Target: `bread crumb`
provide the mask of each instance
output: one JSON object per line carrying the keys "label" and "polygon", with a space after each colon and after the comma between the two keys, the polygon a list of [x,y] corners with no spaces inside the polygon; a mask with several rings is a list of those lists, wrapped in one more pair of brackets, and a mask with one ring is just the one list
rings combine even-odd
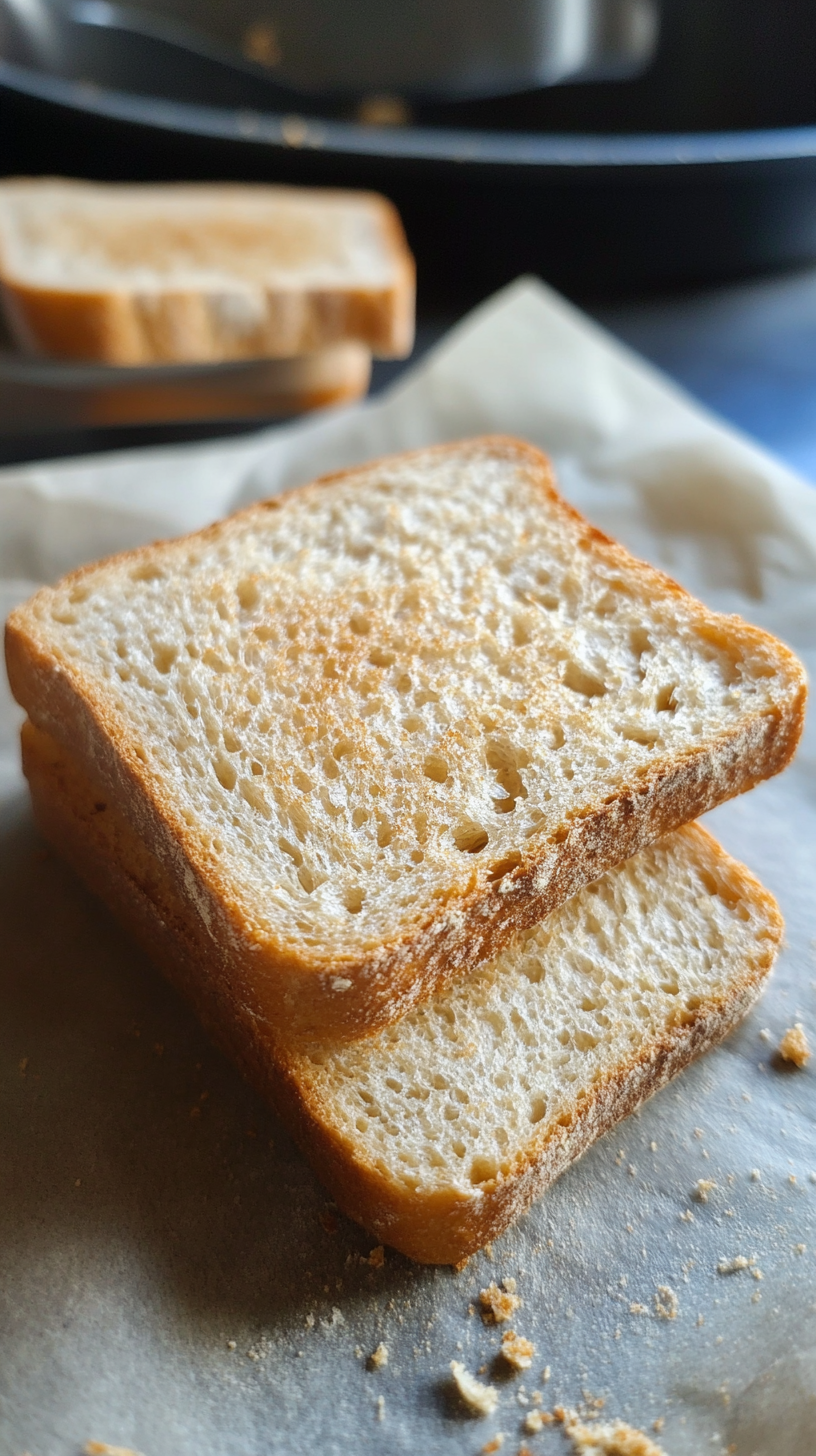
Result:
{"label": "bread crumb", "polygon": [[22,1058],[19,1063],[19,1071],[21,1076],[25,1076],[27,1068],[29,1064],[29,1059],[27,1056]]}
{"label": "bread crumb", "polygon": [[679,1301],[676,1292],[669,1286],[662,1285],[657,1287],[657,1291],[654,1297],[655,1309],[658,1317],[667,1320],[675,1320],[679,1309]]}
{"label": "bread crumb", "polygon": [[600,1426],[588,1427],[578,1421],[572,1412],[565,1422],[565,1432],[572,1442],[577,1456],[584,1456],[590,1452],[597,1452],[604,1456],[665,1456],[665,1452],[641,1431],[637,1430],[622,1422]]}
{"label": "bread crumb", "polygon": [[786,1031],[778,1047],[779,1054],[782,1059],[793,1064],[798,1067],[804,1067],[810,1057],[811,1053],[802,1023],[798,1022]]}
{"label": "bread crumb", "polygon": [[551,1413],[547,1411],[533,1410],[526,1415],[523,1426],[526,1433],[531,1434],[537,1434],[546,1426],[552,1424],[554,1419]]}
{"label": "bread crumb", "polygon": [[716,1181],[709,1179],[699,1179],[692,1190],[691,1196],[697,1201],[701,1203],[707,1203],[710,1192],[717,1188]]}
{"label": "bread crumb", "polygon": [[665,1424],[665,1419],[662,1417],[657,1417],[652,1424],[652,1429],[657,1433],[661,1432]]}
{"label": "bread crumb", "polygon": [[136,1452],[131,1448],[124,1448],[95,1441],[87,1441],[84,1448],[85,1456],[140,1456],[140,1453]]}
{"label": "bread crumb", "polygon": [[371,1370],[377,1370],[382,1368],[388,1364],[389,1360],[389,1351],[385,1344],[381,1342],[370,1356],[368,1362],[368,1368]]}
{"label": "bread crumb", "polygon": [[747,1258],[743,1255],[739,1255],[729,1261],[720,1261],[717,1266],[717,1272],[722,1275],[729,1275],[742,1270],[749,1268],[752,1261]]}
{"label": "bread crumb", "polygon": [[382,1422],[385,1418],[385,1397],[381,1395],[377,1397],[376,1405],[377,1407],[377,1420]]}
{"label": "bread crumb", "polygon": [[647,1307],[640,1303],[630,1303],[629,1310],[630,1314],[635,1315],[648,1315],[649,1311]]}
{"label": "bread crumb", "polygon": [[498,1404],[498,1394],[494,1387],[484,1385],[468,1372],[462,1363],[454,1360],[450,1362],[451,1375],[458,1394],[464,1403],[475,1415],[486,1416],[494,1412]]}
{"label": "bread crumb", "polygon": [[383,1245],[379,1245],[372,1249],[367,1260],[368,1264],[373,1268],[378,1269],[383,1267],[385,1260],[385,1253]]}
{"label": "bread crumb", "polygon": [[234,1351],[237,1347],[237,1342],[233,1339],[227,1340],[227,1347],[230,1351]]}
{"label": "bread crumb", "polygon": [[470,1256],[464,1256],[463,1258],[453,1264],[453,1269],[457,1274],[463,1272],[470,1262]]}
{"label": "bread crumb", "polygon": [[803,1243],[799,1243],[794,1246],[794,1252],[798,1255],[803,1255],[806,1251],[806,1245]]}
{"label": "bread crumb", "polygon": [[546,1383],[550,1380],[551,1376],[551,1367],[548,1365],[546,1365],[541,1373],[540,1379],[542,1383]]}
{"label": "bread crumb", "polygon": [[512,1330],[508,1330],[502,1337],[500,1353],[503,1359],[514,1368],[519,1371],[529,1369],[535,1352],[535,1347],[532,1342],[518,1335]]}
{"label": "bread crumb", "polygon": [[761,1171],[757,1168],[753,1168],[751,1171],[751,1180],[755,1182],[761,1181]]}
{"label": "bread crumb", "polygon": [[503,1447],[505,1438],[503,1434],[499,1432],[481,1448],[482,1456],[491,1456]]}
{"label": "bread crumb", "polygon": [[483,1321],[487,1324],[507,1322],[521,1306],[522,1300],[515,1294],[516,1284],[514,1279],[505,1279],[501,1290],[494,1281],[479,1293]]}
{"label": "bread crumb", "polygon": [[694,1216],[693,1212],[689,1208],[680,1214],[681,1221],[688,1222],[694,1222]]}

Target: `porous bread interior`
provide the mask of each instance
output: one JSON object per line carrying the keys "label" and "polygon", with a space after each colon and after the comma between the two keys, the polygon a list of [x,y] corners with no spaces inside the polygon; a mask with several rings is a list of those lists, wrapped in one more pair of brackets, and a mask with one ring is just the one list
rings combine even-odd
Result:
{"label": "porous bread interior", "polygon": [[418,930],[453,895],[493,885],[530,861],[553,857],[567,825],[755,716],[771,712],[788,685],[782,648],[735,620],[719,618],[593,532],[549,491],[538,453],[490,441],[390,460],[237,516],[208,531],[91,568],[37,595],[24,610],[54,659],[81,679],[83,693],[104,704],[108,728],[139,760],[187,854],[216,874],[253,938],[334,967]]}
{"label": "porous bread interior", "polygon": [[4,274],[40,287],[98,292],[106,289],[223,288],[225,314],[241,305],[236,285],[258,285],[273,288],[389,287],[404,264],[404,252],[396,246],[383,200],[367,194],[268,186],[114,186],[53,180],[0,183],[0,254]]}
{"label": "porous bread interior", "polygon": [[692,827],[667,836],[589,886],[466,981],[365,1042],[312,1048],[300,1058],[301,1072],[341,1140],[364,1151],[365,1159],[392,1182],[423,1193],[444,1189],[469,1190],[519,1172],[545,1146],[553,1131],[579,1118],[600,1086],[646,1055],[672,1028],[694,1022],[709,1003],[729,1002],[759,960],[771,964],[783,930],[772,900],[701,831]]}

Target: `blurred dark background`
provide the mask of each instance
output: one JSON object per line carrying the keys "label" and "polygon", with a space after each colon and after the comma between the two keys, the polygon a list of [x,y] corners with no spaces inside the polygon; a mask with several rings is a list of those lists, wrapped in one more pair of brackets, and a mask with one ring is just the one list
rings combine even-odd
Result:
{"label": "blurred dark background", "polygon": [[[197,52],[180,29],[176,45],[162,6],[150,0],[145,12],[85,7],[86,20],[45,66],[20,65],[21,55],[0,25],[0,167],[3,173],[55,173],[111,180],[230,179],[376,188],[391,197],[400,209],[418,263],[419,351],[474,303],[522,272],[535,272],[591,310],[740,424],[772,417],[755,380],[750,409],[722,381],[755,359],[757,369],[777,369],[771,392],[779,410],[794,392],[806,413],[816,402],[808,267],[816,257],[816,6],[812,0],[662,0],[655,58],[639,74],[460,100],[428,95],[306,94],[281,81],[272,56],[240,60],[241,37],[250,34],[256,9],[246,0],[228,10],[207,0],[176,0],[173,20],[207,38]],[[185,435],[184,426],[86,432],[85,446]],[[797,304],[741,285],[748,279],[791,274]],[[29,435],[6,445],[4,459],[21,458],[37,449]],[[77,445],[64,431],[41,443],[39,454]],[[374,389],[391,380],[398,366],[375,365]],[[304,23],[317,24],[319,4],[302,5]],[[727,338],[743,340],[738,361]],[[724,363],[706,370],[702,355]]]}

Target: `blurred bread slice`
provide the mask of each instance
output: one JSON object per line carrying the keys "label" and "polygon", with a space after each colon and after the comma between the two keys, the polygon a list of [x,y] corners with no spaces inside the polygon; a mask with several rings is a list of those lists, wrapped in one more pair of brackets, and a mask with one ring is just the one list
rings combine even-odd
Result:
{"label": "blurred bread slice", "polygon": [[772,896],[697,825],[667,835],[603,876],[465,980],[373,1037],[351,1044],[328,1039],[296,1041],[289,1022],[255,1017],[243,999],[233,966],[222,966],[194,908],[178,894],[170,875],[108,792],[88,779],[73,757],[28,722],[23,728],[23,760],[37,820],[46,837],[115,913],[197,1011],[208,1031],[277,1110],[341,1209],[391,1246],[424,1263],[456,1263],[497,1236],[590,1145],[701,1053],[728,1035],[761,993],[782,941],[784,925]]}
{"label": "blurred bread slice", "polygon": [[123,365],[204,362],[263,357],[289,359],[342,342],[356,342],[384,357],[402,357],[411,350],[414,322],[414,266],[396,209],[384,198],[372,193],[268,186],[189,184],[133,185],[25,178],[0,181],[0,286],[8,323],[21,348],[54,357]]}
{"label": "blurred bread slice", "polygon": [[219,368],[193,369],[156,372],[107,371],[115,377],[83,391],[80,400],[69,401],[73,406],[69,419],[74,423],[81,414],[83,424],[112,424],[207,419],[280,418],[359,399],[367,393],[371,376],[371,352],[358,343],[341,343],[291,359],[271,359],[234,362]]}

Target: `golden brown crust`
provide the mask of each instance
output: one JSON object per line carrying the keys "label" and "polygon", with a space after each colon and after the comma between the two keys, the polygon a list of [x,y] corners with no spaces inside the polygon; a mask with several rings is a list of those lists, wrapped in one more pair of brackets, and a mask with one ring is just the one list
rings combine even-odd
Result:
{"label": "golden brown crust", "polygon": [[[535,925],[581,888],[649,843],[787,766],[803,727],[806,692],[804,669],[787,647],[751,625],[695,607],[706,630],[768,657],[787,675],[787,691],[772,714],[759,712],[714,742],[663,762],[591,813],[570,823],[561,842],[533,842],[519,866],[497,883],[489,880],[489,866],[475,871],[466,890],[438,903],[419,930],[382,944],[374,954],[330,958],[314,949],[307,960],[279,942],[257,943],[213,858],[201,856],[195,835],[160,786],[151,782],[126,733],[79,669],[68,670],[40,643],[33,614],[25,604],[10,616],[5,633],[11,690],[35,723],[75,754],[89,776],[109,790],[170,874],[203,906],[213,948],[241,974],[244,992],[257,1015],[273,1021],[283,1016],[305,1036],[333,1034],[354,1038],[374,1033],[499,951],[520,931]],[[589,525],[556,491],[548,459],[531,446],[502,436],[411,452],[417,456],[489,450],[524,462],[555,510],[579,524],[585,540],[619,570],[691,603],[685,590]],[[344,470],[241,513],[243,517],[285,507],[288,500],[322,490],[356,472]],[[157,548],[148,546],[111,559],[129,565],[150,557]],[[64,581],[79,582],[98,568],[83,567]],[[203,540],[219,533],[218,523],[198,534]],[[339,992],[337,978],[352,984]]]}
{"label": "golden brown crust", "polygon": [[423,1263],[456,1263],[499,1235],[556,1178],[598,1138],[700,1054],[725,1037],[758,998],[781,942],[784,926],[774,900],[744,867],[731,860],[699,825],[679,831],[697,844],[698,851],[740,896],[762,906],[768,930],[728,997],[709,997],[688,1020],[679,1021],[605,1080],[571,1123],[535,1132],[510,1173],[469,1194],[453,1190],[420,1193],[390,1180],[339,1125],[330,1104],[316,1090],[308,1059],[249,1013],[224,964],[214,969],[194,921],[168,884],[162,868],[110,804],[104,805],[67,755],[28,724],[23,734],[24,758],[38,823],[51,843],[69,860],[91,889],[101,896],[195,1008],[214,1040],[235,1060],[247,1078],[276,1108],[341,1209],[382,1240]]}
{"label": "golden brown crust", "polygon": [[[220,326],[201,289],[161,289],[152,296],[147,309],[138,290],[122,287],[91,290],[40,286],[13,275],[9,261],[0,254],[0,290],[8,321],[20,344],[30,351],[64,359],[132,367],[155,364],[212,362],[234,359],[294,357],[340,342],[355,341],[366,345],[379,357],[404,357],[412,350],[414,330],[415,268],[397,209],[377,193],[325,189],[308,194],[313,201],[324,195],[329,203],[344,199],[366,205],[378,214],[381,233],[391,254],[394,280],[389,286],[318,288],[304,286],[298,293],[301,307],[297,334],[291,332],[291,296],[273,288],[266,291],[266,314],[254,330],[240,332]],[[12,188],[31,179],[6,179]],[[274,188],[277,193],[298,192],[302,189]]]}

